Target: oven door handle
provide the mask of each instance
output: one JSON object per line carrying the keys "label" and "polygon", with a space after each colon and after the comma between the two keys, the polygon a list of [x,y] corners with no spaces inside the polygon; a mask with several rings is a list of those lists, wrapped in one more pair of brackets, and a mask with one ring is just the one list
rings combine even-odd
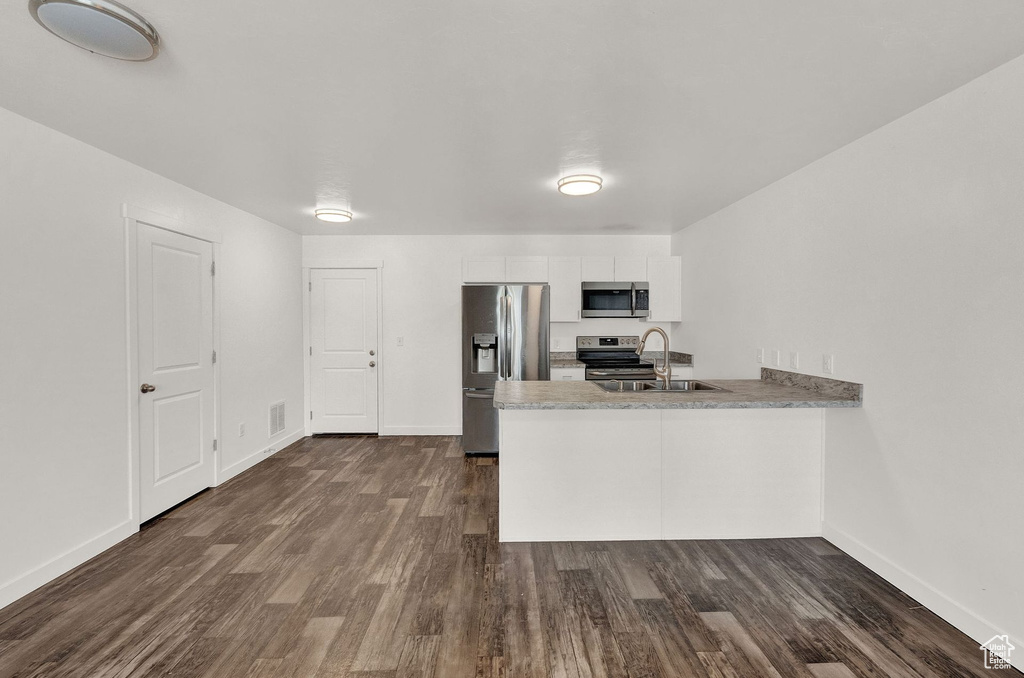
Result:
{"label": "oven door handle", "polygon": [[588,373],[593,376],[625,377],[632,376],[653,376],[653,370],[649,369],[640,369],[642,370],[628,371],[615,371],[613,372],[597,370],[589,370]]}

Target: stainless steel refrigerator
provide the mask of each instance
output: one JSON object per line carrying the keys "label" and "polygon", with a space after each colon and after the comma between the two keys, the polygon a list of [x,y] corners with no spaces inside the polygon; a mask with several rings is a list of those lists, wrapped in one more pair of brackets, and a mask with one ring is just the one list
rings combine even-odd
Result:
{"label": "stainless steel refrigerator", "polygon": [[505,285],[466,285],[462,289],[463,395],[463,447],[467,454],[492,454],[498,452],[498,414],[493,405],[494,388],[497,381],[550,380],[549,319],[549,286],[540,284],[509,284]]}

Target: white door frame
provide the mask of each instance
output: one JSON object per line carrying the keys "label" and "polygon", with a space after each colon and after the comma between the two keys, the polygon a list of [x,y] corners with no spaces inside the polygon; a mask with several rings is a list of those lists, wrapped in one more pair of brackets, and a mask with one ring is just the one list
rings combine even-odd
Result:
{"label": "white door frame", "polygon": [[[126,287],[126,305],[127,375],[129,488],[130,519],[137,530],[140,523],[141,460],[140,453],[139,424],[138,309],[137,285],[138,281],[137,242],[138,226],[142,224],[174,232],[212,243],[214,263],[219,259],[220,245],[223,239],[221,229],[215,225],[197,225],[182,222],[170,217],[125,203],[121,206],[125,232]],[[220,354],[220,306],[216,275],[213,279],[213,341],[214,351]],[[214,363],[214,438],[220,440],[220,360]],[[220,449],[214,451],[214,485],[220,484]]]}
{"label": "white door frame", "polygon": [[312,436],[311,414],[312,409],[311,392],[311,347],[310,324],[311,270],[316,269],[375,269],[377,281],[377,313],[378,353],[376,374],[377,386],[377,422],[378,434],[384,428],[382,424],[384,412],[382,383],[383,379],[382,374],[387,367],[385,344],[383,332],[383,270],[384,262],[380,260],[356,260],[317,256],[303,261],[303,352],[304,374],[304,406],[303,415],[305,436]]}

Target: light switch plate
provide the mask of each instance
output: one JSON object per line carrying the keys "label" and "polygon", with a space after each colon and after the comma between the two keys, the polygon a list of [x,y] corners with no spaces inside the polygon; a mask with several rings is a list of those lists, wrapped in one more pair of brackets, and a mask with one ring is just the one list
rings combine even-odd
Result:
{"label": "light switch plate", "polygon": [[396,346],[400,347],[404,346],[404,337],[399,335],[396,339]]}
{"label": "light switch plate", "polygon": [[794,369],[799,369],[799,353],[793,350],[790,354],[790,367]]}
{"label": "light switch plate", "polygon": [[756,360],[758,364],[764,364],[765,360],[765,348],[758,348],[756,351]]}
{"label": "light switch plate", "polygon": [[823,354],[822,368],[823,374],[833,375],[835,371],[835,358],[833,354]]}
{"label": "light switch plate", "polygon": [[781,362],[782,350],[776,349],[773,353],[773,365],[776,367],[781,367]]}

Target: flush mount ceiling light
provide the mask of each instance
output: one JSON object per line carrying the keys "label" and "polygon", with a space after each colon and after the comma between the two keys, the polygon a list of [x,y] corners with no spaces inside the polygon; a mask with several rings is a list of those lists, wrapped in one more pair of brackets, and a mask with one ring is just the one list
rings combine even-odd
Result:
{"label": "flush mount ceiling light", "polygon": [[352,220],[352,213],[346,210],[334,209],[315,209],[315,216],[322,221],[334,223],[344,223]]}
{"label": "flush mount ceiling light", "polygon": [[589,195],[595,193],[601,189],[603,181],[601,177],[596,175],[582,174],[563,177],[558,182],[558,190],[563,194],[571,196],[578,196]]}
{"label": "flush mount ceiling light", "polygon": [[36,21],[53,34],[68,42],[94,53],[122,60],[133,61],[148,61],[157,56],[161,40],[154,27],[139,14],[112,0],[30,0],[29,9]]}

